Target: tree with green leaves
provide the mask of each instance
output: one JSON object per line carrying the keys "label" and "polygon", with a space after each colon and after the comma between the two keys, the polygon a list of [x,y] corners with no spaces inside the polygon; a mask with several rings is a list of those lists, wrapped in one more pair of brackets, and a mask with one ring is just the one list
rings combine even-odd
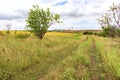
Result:
{"label": "tree with green leaves", "polygon": [[99,18],[98,20],[102,28],[106,35],[110,36],[111,37],[119,36],[120,38],[120,4],[116,5],[113,3],[112,7],[111,5],[110,8],[107,13],[106,13]]}
{"label": "tree with green leaves", "polygon": [[41,39],[43,38],[48,29],[52,24],[56,22],[59,23],[60,21],[60,15],[58,14],[54,14],[50,13],[50,11],[48,7],[47,10],[42,9],[37,5],[33,5],[33,8],[29,10],[28,17],[26,21],[27,23],[26,29],[31,32],[32,32]]}

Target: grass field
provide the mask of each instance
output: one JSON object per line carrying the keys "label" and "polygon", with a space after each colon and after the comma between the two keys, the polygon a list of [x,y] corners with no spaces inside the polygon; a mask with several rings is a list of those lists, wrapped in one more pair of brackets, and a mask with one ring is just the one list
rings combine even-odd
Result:
{"label": "grass field", "polygon": [[10,34],[5,34],[4,32],[0,32],[0,80],[120,80],[120,38],[114,38],[114,39],[95,36],[93,35],[83,35],[75,33],[50,32],[46,33],[46,34],[43,40],[39,40],[38,38],[31,34],[27,32],[13,32]]}

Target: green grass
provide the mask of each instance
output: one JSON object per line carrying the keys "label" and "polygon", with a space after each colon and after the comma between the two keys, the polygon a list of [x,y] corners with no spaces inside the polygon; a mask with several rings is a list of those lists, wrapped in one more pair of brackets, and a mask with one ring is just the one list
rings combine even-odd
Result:
{"label": "green grass", "polygon": [[120,45],[119,43],[120,39],[113,39],[94,36],[88,35],[81,35],[73,33],[52,32],[48,32],[43,39],[44,40],[39,40],[38,38],[33,35],[29,33],[28,32],[26,36],[24,32],[21,33],[17,32],[17,34],[8,34],[0,35],[0,80],[90,80],[95,78],[97,80],[97,79],[104,80],[119,80],[120,78],[120,51],[119,49]]}
{"label": "green grass", "polygon": [[105,74],[109,77],[107,78],[114,80],[119,80],[120,78],[120,55],[119,57],[120,53],[119,46],[120,48],[119,42],[116,42],[114,39],[112,40],[108,38],[104,39],[98,38],[97,41],[97,47],[98,49],[101,53],[102,58],[101,56],[104,65],[103,65],[105,69],[105,73],[106,72]]}

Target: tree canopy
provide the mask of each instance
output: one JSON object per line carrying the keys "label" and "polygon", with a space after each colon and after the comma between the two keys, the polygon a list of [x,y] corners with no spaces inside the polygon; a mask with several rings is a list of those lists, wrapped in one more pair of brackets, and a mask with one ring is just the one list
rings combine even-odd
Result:
{"label": "tree canopy", "polygon": [[26,21],[27,23],[27,27],[26,25],[27,31],[28,29],[31,33],[32,32],[41,39],[43,38],[48,29],[52,24],[56,22],[59,23],[60,21],[60,15],[58,14],[52,14],[49,9],[48,7],[46,10],[45,10],[41,8],[37,5],[33,5],[33,8],[29,10],[28,17]]}
{"label": "tree canopy", "polygon": [[110,36],[119,36],[120,38],[120,4],[116,5],[113,3],[112,7],[111,5],[110,8],[107,13],[106,13],[99,18],[98,20],[103,30],[103,32],[104,30],[106,34]]}

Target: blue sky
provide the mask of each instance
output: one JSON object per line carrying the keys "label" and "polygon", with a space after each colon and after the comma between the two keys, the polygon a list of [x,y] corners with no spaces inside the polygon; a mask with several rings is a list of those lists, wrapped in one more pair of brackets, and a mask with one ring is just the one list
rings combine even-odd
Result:
{"label": "blue sky", "polygon": [[63,2],[59,2],[53,5],[54,6],[62,6],[68,3],[68,1],[61,1]]}
{"label": "blue sky", "polygon": [[24,29],[24,28],[26,24],[26,20],[28,15],[27,14],[29,10],[32,6],[34,4],[38,4],[40,7],[45,9],[49,7],[52,13],[56,13],[60,14],[61,18],[61,19],[63,22],[64,23],[56,24],[52,25],[49,29],[75,29],[73,30],[80,29],[101,29],[101,26],[100,28],[99,24],[96,19],[100,17],[100,15],[104,14],[108,10],[110,5],[112,5],[113,2],[117,4],[120,3],[120,0],[0,0],[0,29],[6,29],[6,24],[11,24],[11,29]]}

